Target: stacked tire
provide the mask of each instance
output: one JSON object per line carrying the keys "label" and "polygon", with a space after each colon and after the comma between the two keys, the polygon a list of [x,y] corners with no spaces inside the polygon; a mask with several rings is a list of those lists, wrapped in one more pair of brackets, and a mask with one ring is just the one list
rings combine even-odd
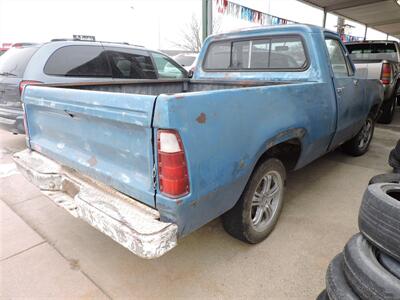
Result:
{"label": "stacked tire", "polygon": [[388,161],[389,164],[393,169],[395,173],[400,173],[400,139],[397,144],[393,150],[390,153]]}
{"label": "stacked tire", "polygon": [[373,177],[364,194],[359,214],[359,226],[360,232],[352,237],[346,245],[343,252],[339,254],[331,261],[326,274],[326,289],[319,295],[317,299],[339,300],[344,299],[381,300],[386,299],[391,300],[400,299],[400,174],[382,174]]}

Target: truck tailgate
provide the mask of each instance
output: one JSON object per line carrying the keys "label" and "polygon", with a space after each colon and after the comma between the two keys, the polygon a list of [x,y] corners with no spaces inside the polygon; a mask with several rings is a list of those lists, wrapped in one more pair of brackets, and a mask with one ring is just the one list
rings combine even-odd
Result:
{"label": "truck tailgate", "polygon": [[27,124],[31,148],[62,164],[108,185],[150,206],[154,206],[153,167],[152,132],[151,127],[153,108],[156,96],[139,95],[78,90],[49,87],[29,86],[24,91],[23,100],[27,118]]}

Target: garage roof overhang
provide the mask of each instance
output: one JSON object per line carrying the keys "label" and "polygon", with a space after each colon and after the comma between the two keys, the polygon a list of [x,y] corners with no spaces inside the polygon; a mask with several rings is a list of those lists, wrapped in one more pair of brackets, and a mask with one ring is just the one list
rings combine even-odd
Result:
{"label": "garage roof overhang", "polygon": [[400,4],[400,0],[346,0],[348,1],[340,0],[300,0],[300,1],[317,7],[322,9],[327,13],[333,13],[343,17],[366,25],[371,28],[381,31],[397,38],[400,38]]}

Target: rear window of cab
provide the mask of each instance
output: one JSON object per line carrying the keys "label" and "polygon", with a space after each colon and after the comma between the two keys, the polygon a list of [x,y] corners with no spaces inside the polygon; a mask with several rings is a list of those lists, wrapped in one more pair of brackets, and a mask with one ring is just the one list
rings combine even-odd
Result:
{"label": "rear window of cab", "polygon": [[300,36],[281,36],[277,37],[265,37],[252,39],[234,40],[212,42],[208,48],[203,66],[204,70],[217,71],[236,71],[240,70],[244,71],[275,70],[302,70],[307,68],[308,62],[304,44]]}

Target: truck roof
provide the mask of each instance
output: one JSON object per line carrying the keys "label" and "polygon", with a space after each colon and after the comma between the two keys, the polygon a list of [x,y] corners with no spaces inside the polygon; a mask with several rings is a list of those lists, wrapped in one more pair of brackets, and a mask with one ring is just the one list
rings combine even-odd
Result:
{"label": "truck roof", "polygon": [[360,41],[356,41],[348,42],[345,43],[346,45],[351,44],[369,44],[380,43],[389,44],[398,43],[397,41],[391,40],[364,40]]}
{"label": "truck roof", "polygon": [[228,38],[233,37],[237,37],[249,35],[254,35],[266,33],[266,32],[271,33],[279,33],[291,32],[295,31],[305,33],[329,32],[338,35],[335,32],[327,30],[324,28],[315,25],[297,24],[291,24],[287,25],[282,25],[276,26],[278,25],[259,26],[255,27],[245,28],[238,30],[225,33],[217,34],[211,36],[211,38],[215,40]]}

